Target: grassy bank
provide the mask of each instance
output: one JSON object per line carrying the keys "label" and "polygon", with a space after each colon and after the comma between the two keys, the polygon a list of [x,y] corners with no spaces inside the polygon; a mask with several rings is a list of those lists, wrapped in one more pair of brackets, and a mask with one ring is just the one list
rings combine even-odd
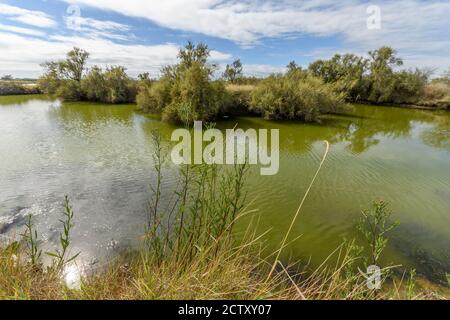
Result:
{"label": "grassy bank", "polygon": [[[345,241],[318,267],[313,268],[301,262],[281,260],[283,250],[294,242],[299,235],[292,234],[287,230],[284,239],[277,251],[269,253],[265,250],[264,235],[256,232],[257,218],[248,206],[244,185],[247,175],[248,165],[238,165],[227,168],[215,166],[180,166],[177,186],[170,204],[162,204],[165,170],[166,152],[163,148],[159,136],[155,133],[153,143],[156,151],[153,158],[154,169],[157,179],[153,185],[148,213],[148,223],[142,231],[142,242],[140,247],[111,261],[94,275],[87,271],[78,287],[70,289],[63,280],[67,270],[71,270],[83,256],[71,251],[71,232],[77,218],[67,198],[62,209],[61,230],[59,247],[50,252],[42,252],[40,246],[40,235],[36,232],[31,216],[19,241],[0,247],[0,299],[301,299],[439,299],[444,297],[415,282],[414,270],[404,270],[400,267],[382,266],[380,290],[368,288],[365,276],[358,270],[365,270],[368,264],[380,264],[379,259],[388,241],[388,235],[395,230],[396,223],[392,223],[388,204],[379,201],[363,213],[358,228],[366,241],[365,250],[352,240]],[[246,230],[237,236],[234,227],[239,219],[249,216],[254,217]],[[292,215],[291,225],[301,222],[302,206],[308,195],[309,190],[303,197],[296,213]],[[404,277],[393,276],[394,269]],[[50,259],[50,263],[43,264],[45,256]],[[313,180],[307,190],[313,189]],[[315,177],[321,173],[319,168]]]}

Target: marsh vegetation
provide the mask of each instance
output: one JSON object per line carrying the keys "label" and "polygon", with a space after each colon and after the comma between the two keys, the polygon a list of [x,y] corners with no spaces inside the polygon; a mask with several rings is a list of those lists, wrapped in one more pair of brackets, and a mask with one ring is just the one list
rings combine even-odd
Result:
{"label": "marsh vegetation", "polygon": [[116,104],[121,103],[137,103],[138,108],[146,112],[160,114],[164,120],[179,123],[193,122],[193,120],[212,121],[226,115],[258,114],[267,119],[317,121],[321,115],[339,112],[346,108],[346,103],[361,102],[375,104],[413,105],[444,109],[450,106],[450,87],[449,73],[432,79],[433,70],[427,69],[404,70],[399,68],[403,65],[403,61],[391,47],[383,47],[368,53],[368,58],[350,54],[336,55],[328,60],[318,60],[311,63],[305,70],[293,61],[286,67],[286,72],[282,74],[274,74],[262,79],[243,76],[243,65],[239,59],[227,65],[221,78],[217,78],[217,66],[209,62],[210,50],[206,44],[196,44],[189,42],[184,48],[180,49],[177,64],[162,67],[160,79],[150,79],[149,73],[142,73],[136,80],[128,76],[123,66],[111,66],[103,70],[97,66],[87,68],[89,53],[79,48],[74,48],[63,61],[48,62],[43,65],[45,72],[39,81],[40,89],[67,101],[91,101]]}
{"label": "marsh vegetation", "polygon": [[[31,101],[8,97],[4,100],[1,150],[6,157],[0,173],[6,182],[2,190],[2,208],[7,214],[0,231],[6,235],[24,229],[23,236],[0,247],[0,298],[17,299],[154,299],[169,298],[212,299],[336,299],[441,298],[446,295],[429,289],[421,280],[426,279],[443,286],[448,279],[447,270],[448,218],[441,213],[448,211],[448,157],[449,153],[448,114],[444,111],[430,112],[371,107],[354,103],[361,103],[428,106],[434,109],[449,109],[450,74],[431,80],[431,72],[424,70],[399,70],[403,62],[392,48],[384,47],[369,53],[368,58],[348,54],[314,62],[306,69],[291,61],[285,73],[271,75],[264,79],[244,77],[242,61],[237,60],[227,66],[221,78],[217,77],[216,67],[209,62],[210,49],[206,45],[190,43],[179,51],[178,64],[163,67],[160,79],[151,79],[146,72],[133,80],[122,66],[87,67],[90,53],[75,47],[64,60],[44,63],[45,74],[38,80],[39,89],[59,100],[39,97]],[[271,180],[262,180],[246,165],[224,168],[216,166],[183,166],[166,170],[164,149],[168,147],[161,135],[175,128],[172,124],[190,126],[194,120],[216,121],[219,128],[238,124],[244,127],[280,127],[284,133],[281,140],[283,171]],[[69,289],[62,280],[68,268],[83,255],[83,250],[69,250],[74,243],[72,230],[80,222],[88,230],[99,211],[110,209],[118,231],[126,223],[138,240],[108,262],[100,272],[84,277],[78,289]],[[58,239],[56,248],[42,248],[44,241],[34,217],[24,215],[35,196],[48,202],[59,196],[62,189],[70,189],[84,204],[83,218],[77,223],[77,213],[66,198],[64,202],[62,224],[55,226],[55,206],[49,210],[47,223],[62,230],[44,239]],[[317,141],[328,140],[335,149],[325,164],[319,186],[310,183],[321,149]],[[369,289],[362,272],[370,263],[382,266],[383,291]],[[306,205],[294,211],[308,186],[313,188]],[[95,237],[112,237],[95,225]],[[20,181],[36,181],[39,190],[25,185]],[[301,245],[291,245],[303,233],[306,238]],[[145,113],[158,114],[163,122],[147,117]],[[370,202],[381,194],[390,201]],[[75,238],[86,242],[89,235],[79,233]],[[150,194],[140,187],[151,182]],[[224,123],[224,115],[238,118]],[[140,204],[148,202],[150,206],[144,210]],[[402,217],[400,225],[395,222],[397,215]],[[264,216],[253,215],[260,208]],[[428,213],[428,222],[423,221],[424,212]],[[134,114],[135,104],[142,112]],[[152,159],[152,168],[144,165]],[[86,172],[81,177],[73,172]],[[160,127],[160,135],[152,131]],[[297,170],[300,163],[306,170]],[[36,216],[47,210],[39,209]],[[127,219],[120,217],[126,211]]]}

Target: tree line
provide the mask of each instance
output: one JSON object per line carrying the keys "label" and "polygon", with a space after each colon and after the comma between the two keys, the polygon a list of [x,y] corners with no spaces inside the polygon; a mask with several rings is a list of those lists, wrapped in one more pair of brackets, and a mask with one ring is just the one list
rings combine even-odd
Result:
{"label": "tree line", "polygon": [[136,80],[128,76],[123,66],[110,66],[104,70],[97,66],[87,68],[89,53],[76,47],[68,53],[65,60],[48,62],[43,65],[45,72],[39,80],[39,86],[45,92],[69,101],[94,101],[106,103],[122,103],[135,102],[142,111],[161,114],[164,120],[175,122],[191,122],[195,120],[211,121],[225,114],[240,113],[256,113],[268,119],[292,119],[308,121],[316,121],[320,115],[343,110],[348,102],[367,102],[377,104],[411,104],[429,101],[444,101],[446,107],[450,96],[450,72],[437,79],[430,81],[431,71],[418,69],[410,70],[398,70],[404,63],[393,48],[385,47],[369,52],[367,58],[351,54],[337,54],[328,60],[317,60],[304,69],[294,61],[289,63],[284,73],[273,74],[263,79],[244,77],[243,66],[239,59],[227,65],[220,80],[214,77],[217,66],[209,62],[210,50],[206,44],[189,43],[178,52],[178,63],[162,67],[161,76],[158,80],[150,78],[149,73],[141,73]]}

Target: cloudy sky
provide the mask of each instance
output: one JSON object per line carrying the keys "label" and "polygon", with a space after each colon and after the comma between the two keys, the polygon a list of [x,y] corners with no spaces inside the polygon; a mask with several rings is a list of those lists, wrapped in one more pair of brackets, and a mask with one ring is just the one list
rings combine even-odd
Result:
{"label": "cloudy sky", "polygon": [[393,46],[405,60],[406,67],[423,67],[438,68],[438,73],[450,67],[450,0],[433,1],[415,0],[378,1],[350,0],[163,0],[0,0],[0,74],[11,74],[17,77],[37,77],[41,72],[40,64],[45,61],[62,58],[71,47],[78,46],[91,52],[91,64],[106,65],[125,65],[132,76],[147,71],[156,77],[161,66],[175,62],[178,49],[189,40],[206,42],[213,50],[212,60],[222,66],[239,57],[244,64],[246,74],[259,76],[282,70],[289,61],[294,60],[305,66],[315,59],[329,57],[335,53],[351,52],[362,55],[383,45]]}

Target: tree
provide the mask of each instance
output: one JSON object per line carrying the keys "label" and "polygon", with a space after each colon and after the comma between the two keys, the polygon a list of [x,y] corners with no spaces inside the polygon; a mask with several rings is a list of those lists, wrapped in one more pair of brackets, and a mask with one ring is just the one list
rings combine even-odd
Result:
{"label": "tree", "polygon": [[301,68],[295,61],[291,61],[286,67],[287,69],[287,73],[290,74],[291,74],[301,69]]}
{"label": "tree", "polygon": [[165,121],[189,123],[195,120],[210,120],[215,118],[224,109],[228,102],[226,91],[222,81],[212,81],[212,74],[213,66],[207,63],[210,52],[209,48],[203,44],[195,45],[189,41],[186,46],[179,51],[179,63],[175,65],[163,67],[161,71],[161,77],[159,81],[150,85],[142,86],[137,98],[138,106],[143,110],[150,112],[161,112]]}
{"label": "tree", "polygon": [[90,54],[86,51],[80,48],[74,47],[67,55],[66,61],[60,61],[60,71],[66,79],[72,80],[80,82],[83,76],[86,66],[86,64]]}
{"label": "tree", "polygon": [[82,81],[82,90],[85,94],[87,99],[91,101],[107,102],[108,90],[107,81],[106,83],[105,75],[100,67],[94,65],[90,70],[86,76]]}
{"label": "tree", "polygon": [[9,81],[13,80],[13,76],[11,75],[3,75],[5,76],[1,77],[1,80],[5,81]]}
{"label": "tree", "polygon": [[[61,61],[53,61],[47,62],[41,65],[45,70],[44,74],[40,78],[38,83],[44,92],[51,94],[56,94],[62,98],[73,100],[82,96],[80,91],[81,89],[81,81],[86,68],[86,65],[89,53],[81,49],[74,47],[67,55],[66,59]],[[72,81],[76,82],[77,84],[72,83]],[[67,86],[64,88],[61,86]]]}
{"label": "tree", "polygon": [[87,71],[86,65],[90,54],[83,49],[75,48],[67,54],[66,60],[46,62],[42,65],[46,72],[39,78],[39,86],[44,92],[55,95],[64,100],[77,101],[81,100],[96,101],[108,103],[117,103],[134,102],[137,94],[138,87],[138,83],[129,78],[124,67],[118,66],[108,67],[105,72],[100,67],[95,66]]}
{"label": "tree", "polygon": [[58,89],[61,84],[62,80],[60,72],[60,67],[58,62],[47,62],[41,65],[45,70],[44,74],[40,77],[38,81],[38,85],[44,93],[55,95]]}
{"label": "tree", "polygon": [[232,83],[236,83],[238,80],[242,78],[243,74],[243,67],[241,61],[237,58],[231,65],[227,64],[225,71],[223,75],[224,78]]}
{"label": "tree", "polygon": [[143,81],[149,81],[151,80],[149,72],[145,72],[138,75],[138,80]]}
{"label": "tree", "polygon": [[124,67],[120,66],[112,66],[114,67],[109,67],[105,73],[104,77],[107,84],[108,90],[108,99],[107,97],[109,103],[123,103],[128,102],[130,98],[128,88],[129,78]]}
{"label": "tree", "polygon": [[370,101],[380,103],[385,102],[389,102],[391,96],[393,92],[394,85],[393,81],[395,81],[394,76],[394,67],[403,65],[403,60],[396,56],[396,51],[390,47],[385,46],[377,50],[368,52],[371,58],[370,63],[370,72],[371,88],[369,98]]}
{"label": "tree", "polygon": [[206,44],[200,43],[196,45],[189,41],[187,45],[179,51],[178,58],[181,60],[178,66],[183,68],[187,68],[191,67],[194,62],[197,62],[205,66],[210,55],[210,50]]}
{"label": "tree", "polygon": [[368,82],[365,76],[368,68],[368,60],[352,54],[345,54],[343,55],[337,54],[329,60],[317,60],[309,66],[309,72],[322,79],[327,83],[335,84],[336,91],[345,93],[348,100],[356,101],[362,98],[364,99],[366,96]]}

